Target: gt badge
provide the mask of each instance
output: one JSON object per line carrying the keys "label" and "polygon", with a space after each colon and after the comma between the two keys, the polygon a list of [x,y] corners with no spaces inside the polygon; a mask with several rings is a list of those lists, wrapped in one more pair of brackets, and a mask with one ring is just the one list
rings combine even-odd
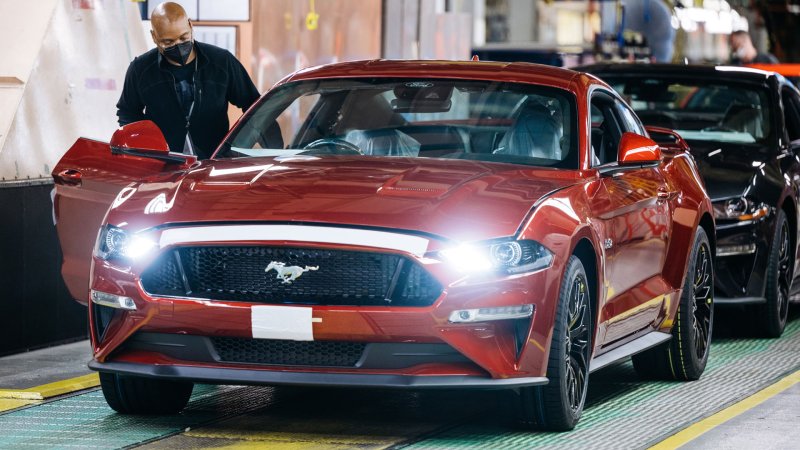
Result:
{"label": "gt badge", "polygon": [[264,271],[267,272],[274,269],[277,273],[277,278],[281,280],[285,284],[290,284],[304,273],[310,271],[314,271],[318,270],[319,266],[305,266],[304,268],[299,266],[286,266],[284,262],[271,261]]}

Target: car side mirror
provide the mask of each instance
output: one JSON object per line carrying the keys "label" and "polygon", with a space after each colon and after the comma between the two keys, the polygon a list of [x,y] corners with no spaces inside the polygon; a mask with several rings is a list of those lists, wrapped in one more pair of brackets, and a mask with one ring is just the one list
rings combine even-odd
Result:
{"label": "car side mirror", "polygon": [[627,132],[622,135],[619,143],[618,152],[618,161],[621,166],[627,165],[656,163],[661,160],[661,151],[659,145],[654,141],[646,137],[631,132]]}
{"label": "car side mirror", "polygon": [[662,150],[672,151],[676,153],[683,152],[688,152],[690,148],[687,142],[675,131],[667,128],[651,126],[645,126],[645,128],[652,139],[661,146]]}
{"label": "car side mirror", "polygon": [[168,163],[177,164],[185,164],[195,159],[195,157],[172,154],[162,132],[155,123],[149,120],[144,120],[125,125],[117,129],[112,136],[110,146],[112,154],[122,154],[157,159]]}

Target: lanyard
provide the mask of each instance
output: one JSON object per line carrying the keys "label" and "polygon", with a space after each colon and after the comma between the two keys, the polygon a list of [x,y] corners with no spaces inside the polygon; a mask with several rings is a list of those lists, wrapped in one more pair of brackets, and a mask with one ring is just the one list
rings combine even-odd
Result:
{"label": "lanyard", "polygon": [[195,57],[195,71],[192,75],[192,83],[193,95],[188,114],[186,116],[186,135],[183,153],[192,155],[196,154],[193,143],[191,138],[189,129],[190,125],[190,121],[192,114],[196,101],[198,94],[198,89],[196,83],[196,76],[198,68],[198,54]]}

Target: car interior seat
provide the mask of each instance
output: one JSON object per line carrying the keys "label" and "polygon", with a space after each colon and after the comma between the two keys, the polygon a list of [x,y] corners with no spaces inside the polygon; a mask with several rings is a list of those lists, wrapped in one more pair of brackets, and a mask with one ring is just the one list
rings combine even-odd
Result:
{"label": "car interior seat", "polygon": [[727,109],[721,123],[721,127],[737,131],[748,133],[756,139],[763,138],[763,131],[762,116],[760,108],[756,105],[737,103],[733,103]]}
{"label": "car interior seat", "polygon": [[420,143],[411,137],[397,129],[391,128],[382,128],[384,129],[362,130],[352,130],[345,135],[345,140],[358,146],[364,155],[384,156],[415,157],[419,155],[420,147]]}
{"label": "car interior seat", "polygon": [[399,128],[401,131],[416,140],[420,145],[419,155],[426,157],[436,157],[451,154],[470,153],[470,138],[469,133],[457,127],[446,125],[414,125]]}
{"label": "car interior seat", "polygon": [[524,156],[556,160],[562,160],[560,140],[563,134],[562,126],[545,106],[535,102],[523,106],[514,123],[501,140],[493,153],[520,156]]}

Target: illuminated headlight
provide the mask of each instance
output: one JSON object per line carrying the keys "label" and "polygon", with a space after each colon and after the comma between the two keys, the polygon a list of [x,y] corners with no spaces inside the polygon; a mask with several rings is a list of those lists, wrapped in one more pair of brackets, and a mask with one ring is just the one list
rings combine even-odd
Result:
{"label": "illuminated headlight", "polygon": [[100,291],[91,290],[91,299],[93,303],[103,306],[120,309],[133,310],[137,309],[133,300],[129,297],[121,296]]}
{"label": "illuminated headlight", "polygon": [[535,305],[529,304],[524,305],[471,309],[453,311],[449,318],[449,322],[454,323],[464,323],[514,319],[520,319],[530,317],[533,313]]}
{"label": "illuminated headlight", "polygon": [[140,257],[150,252],[157,247],[157,243],[152,240],[145,237],[129,233],[122,229],[111,225],[106,225],[99,234],[95,254],[100,258],[106,260],[123,260],[130,261]]}
{"label": "illuminated headlight", "polygon": [[770,210],[768,206],[763,204],[759,204],[745,197],[738,197],[714,203],[713,206],[715,217],[718,219],[723,219],[743,221],[756,220],[767,216]]}
{"label": "illuminated headlight", "polygon": [[537,271],[548,267],[552,264],[553,253],[537,242],[526,240],[509,240],[501,242],[469,244],[464,244],[439,252],[441,259],[448,263],[460,272],[470,273],[481,272],[501,272],[512,274]]}

